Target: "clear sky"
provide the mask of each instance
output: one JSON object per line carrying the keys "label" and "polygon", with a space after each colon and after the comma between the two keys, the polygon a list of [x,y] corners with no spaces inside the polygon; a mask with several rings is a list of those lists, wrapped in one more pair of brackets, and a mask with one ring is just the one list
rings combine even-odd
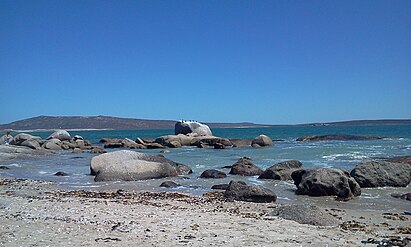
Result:
{"label": "clear sky", "polygon": [[249,121],[259,123],[284,124],[362,119],[411,118],[411,0],[336,1],[286,1],[168,0],[160,1],[54,0],[50,1],[0,0],[0,124],[40,115],[101,115],[153,119],[195,119],[199,121],[228,122]]}

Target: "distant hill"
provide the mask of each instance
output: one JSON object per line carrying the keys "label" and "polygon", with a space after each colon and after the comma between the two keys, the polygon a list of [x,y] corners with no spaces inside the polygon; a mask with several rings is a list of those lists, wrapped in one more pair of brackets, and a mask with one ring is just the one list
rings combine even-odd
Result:
{"label": "distant hill", "polygon": [[362,120],[342,121],[338,122],[318,123],[302,124],[299,126],[357,126],[378,125],[411,125],[411,119],[397,119],[399,120],[393,119],[384,119],[380,120]]}
{"label": "distant hill", "polygon": [[[0,130],[6,129],[21,130],[32,130],[75,129],[103,129],[126,130],[153,129],[173,129],[176,121],[172,120],[148,120],[144,119],[122,118],[106,116],[39,116],[31,118],[17,121],[6,124],[0,125]],[[405,120],[362,120],[322,123],[301,124],[296,126],[332,126],[355,125],[388,125],[411,124],[411,119]],[[265,127],[280,126],[278,125],[265,125],[246,122],[240,123],[205,123],[212,128],[240,128],[261,127]],[[280,125],[284,126],[288,125]]]}
{"label": "distant hill", "polygon": [[[0,125],[0,129],[27,130],[41,130],[64,129],[104,129],[127,130],[152,129],[174,129],[176,121],[172,120],[150,120],[142,119],[122,118],[106,116],[40,116],[17,121],[7,124]],[[251,127],[264,127],[268,125],[262,125],[251,123],[206,123],[212,128],[228,128]]]}

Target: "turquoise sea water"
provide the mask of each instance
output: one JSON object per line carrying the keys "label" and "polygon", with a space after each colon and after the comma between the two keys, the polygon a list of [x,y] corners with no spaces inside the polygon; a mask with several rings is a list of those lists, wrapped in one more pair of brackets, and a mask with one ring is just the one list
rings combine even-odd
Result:
{"label": "turquoise sea water", "polygon": [[[133,190],[171,190],[157,187],[163,180],[173,180],[184,185],[171,191],[180,191],[196,195],[208,192],[213,184],[226,183],[233,179],[243,180],[248,183],[259,184],[274,190],[277,194],[281,203],[309,200],[305,196],[294,196],[295,187],[292,182],[259,180],[255,177],[228,176],[226,179],[210,180],[198,178],[203,170],[212,168],[221,170],[228,173],[229,169],[222,169],[223,166],[231,165],[244,156],[251,158],[256,165],[264,169],[278,162],[291,159],[300,160],[306,168],[321,167],[333,167],[350,170],[358,163],[369,159],[398,156],[411,155],[411,125],[391,125],[386,126],[293,126],[262,128],[212,129],[214,135],[229,138],[238,138],[251,139],[261,134],[265,134],[274,139],[282,139],[274,143],[273,147],[260,148],[244,147],[220,150],[208,149],[201,149],[194,147],[185,147],[177,149],[170,149],[170,153],[163,154],[168,158],[187,165],[193,169],[194,173],[188,176],[168,179],[127,182],[110,182],[98,183],[93,181],[93,177],[88,175],[89,171],[90,160],[94,155],[88,153],[78,154],[63,152],[59,155],[36,158],[30,160],[0,161],[0,165],[5,165],[12,169],[0,170],[0,176],[7,176],[57,181],[60,186],[70,189],[115,189],[119,188]],[[126,138],[149,137],[153,138],[163,135],[174,134],[174,130],[127,130],[115,131],[111,130],[91,131],[69,131],[72,136],[78,134],[96,144],[102,137],[115,138]],[[401,188],[364,189],[361,197],[351,201],[351,206],[359,202],[362,208],[367,205],[371,208],[376,207],[388,207],[392,199],[388,193],[410,192],[410,187]],[[309,135],[323,135],[326,134],[356,134],[385,136],[383,140],[357,141],[295,142],[297,137]],[[58,171],[63,171],[71,175],[65,177],[57,177],[52,175]],[[31,134],[45,138],[52,132],[36,132]],[[158,154],[160,150],[135,150],[142,152]],[[401,207],[401,203],[397,203],[394,207]],[[310,201],[319,199],[309,198]]]}

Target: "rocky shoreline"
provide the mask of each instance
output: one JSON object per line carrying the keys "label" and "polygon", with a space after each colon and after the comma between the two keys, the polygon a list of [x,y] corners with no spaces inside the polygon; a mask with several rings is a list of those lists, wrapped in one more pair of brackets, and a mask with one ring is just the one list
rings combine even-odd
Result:
{"label": "rocky shoreline", "polygon": [[179,193],[116,191],[67,191],[57,188],[53,183],[31,180],[0,178],[0,185],[0,242],[2,246],[41,245],[99,246],[103,243],[116,246],[124,246],[132,244],[163,246],[190,245],[197,246],[211,245],[244,246],[268,245],[283,246],[365,246],[378,246],[377,243],[391,243],[391,246],[405,246],[410,240],[410,217],[402,212],[374,212],[310,206],[310,214],[306,214],[306,208],[297,206],[292,208],[274,203],[256,203],[226,200],[218,193],[210,193],[200,197],[195,197]]}

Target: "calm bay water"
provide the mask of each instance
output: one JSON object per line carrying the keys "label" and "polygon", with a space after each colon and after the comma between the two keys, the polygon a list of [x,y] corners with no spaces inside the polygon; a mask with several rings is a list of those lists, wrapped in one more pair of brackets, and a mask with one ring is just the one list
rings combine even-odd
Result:
{"label": "calm bay water", "polygon": [[[263,128],[212,129],[214,135],[229,138],[238,138],[251,139],[261,134],[265,134],[274,139],[281,139],[273,147],[259,148],[244,147],[220,150],[208,149],[199,149],[195,147],[186,147],[178,149],[171,149],[170,153],[163,154],[168,158],[187,165],[193,169],[194,173],[188,176],[168,179],[126,182],[94,182],[93,177],[88,175],[89,171],[90,160],[94,155],[88,153],[76,154],[64,152],[59,155],[35,158],[30,160],[0,161],[0,165],[9,166],[9,170],[0,170],[0,176],[38,179],[55,181],[62,187],[68,189],[112,189],[145,190],[171,190],[158,187],[161,182],[167,180],[172,180],[184,185],[171,191],[180,191],[198,195],[208,192],[213,184],[226,183],[233,179],[243,180],[248,183],[259,184],[271,189],[277,193],[280,202],[289,203],[320,200],[325,204],[327,200],[294,195],[295,186],[291,182],[259,180],[255,177],[228,176],[226,179],[210,180],[198,178],[202,171],[212,168],[222,170],[228,173],[229,169],[222,169],[223,166],[231,165],[244,156],[252,158],[255,164],[264,169],[278,162],[291,159],[300,160],[306,168],[321,167],[332,167],[349,170],[362,161],[375,158],[411,155],[411,125],[388,126],[294,126]],[[410,192],[410,187],[401,188],[364,189],[361,197],[350,201],[348,205],[366,207],[371,209],[401,207],[407,208],[407,204],[402,202],[392,205],[390,193]],[[126,138],[149,137],[153,138],[163,135],[173,134],[174,130],[131,130],[69,131],[72,136],[78,134],[96,144],[102,137],[115,138]],[[352,134],[375,135],[388,137],[382,140],[360,141],[295,142],[296,137],[310,135],[323,135],[325,134]],[[65,177],[57,177],[52,175],[58,171],[63,171],[71,175]],[[32,134],[45,138],[52,132],[36,132]],[[141,152],[158,154],[160,150],[135,150]]]}

